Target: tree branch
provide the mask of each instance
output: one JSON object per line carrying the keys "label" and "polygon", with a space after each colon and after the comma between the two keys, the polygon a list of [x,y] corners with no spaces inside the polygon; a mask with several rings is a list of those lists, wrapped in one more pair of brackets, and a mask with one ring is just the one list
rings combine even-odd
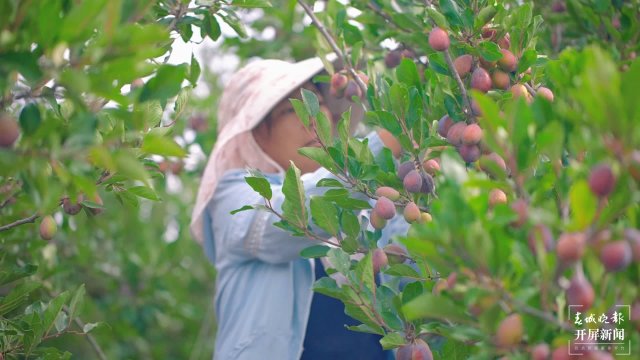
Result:
{"label": "tree branch", "polygon": [[18,220],[12,223],[2,226],[0,226],[0,231],[5,231],[18,226],[28,223],[33,223],[39,216],[41,216],[36,213],[26,218]]}

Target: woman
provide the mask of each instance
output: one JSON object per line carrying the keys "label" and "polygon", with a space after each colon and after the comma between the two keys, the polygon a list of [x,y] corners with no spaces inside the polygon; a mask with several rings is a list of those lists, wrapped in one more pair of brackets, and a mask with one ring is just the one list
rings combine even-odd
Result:
{"label": "woman", "polygon": [[[263,203],[262,199],[245,182],[246,168],[260,169],[272,185],[274,208],[279,209],[284,199],[281,188],[285,171],[292,160],[303,174],[302,179],[307,197],[325,192],[315,187],[316,181],[332,175],[316,163],[298,153],[300,147],[317,146],[313,134],[302,125],[288,99],[292,97],[300,98],[300,87],[316,92],[323,110],[329,118],[337,119],[350,104],[322,94],[309,80],[323,69],[322,61],[316,58],[293,64],[277,60],[263,60],[254,62],[234,74],[222,96],[218,111],[218,139],[207,165],[199,190],[191,226],[192,234],[203,244],[208,257],[215,263],[217,274],[215,302],[218,326],[214,359],[389,359],[393,354],[382,350],[377,335],[358,333],[346,330],[343,324],[356,325],[356,321],[344,315],[344,306],[337,300],[313,293],[312,286],[316,278],[325,275],[323,262],[300,258],[300,250],[316,243],[308,239],[293,236],[271,224],[279,220],[268,211],[244,211],[230,216],[231,211],[244,205]],[[369,137],[369,146],[375,155],[381,150],[383,143],[378,135],[372,133]],[[363,112],[354,109],[352,122],[357,123]]]}

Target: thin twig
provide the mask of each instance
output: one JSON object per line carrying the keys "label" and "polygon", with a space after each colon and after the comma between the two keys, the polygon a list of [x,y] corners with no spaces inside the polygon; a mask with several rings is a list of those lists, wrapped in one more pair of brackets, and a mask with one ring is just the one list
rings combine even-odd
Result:
{"label": "thin twig", "polygon": [[301,0],[298,2],[309,16],[312,20],[312,21],[327,41],[333,50],[342,61],[343,65],[352,76],[362,91],[363,94],[366,94],[367,90],[367,86],[366,85],[351,66],[347,60],[345,55],[340,49],[331,35],[326,28],[315,15],[311,7],[303,1]]}
{"label": "thin twig", "polygon": [[28,223],[33,223],[39,216],[41,216],[36,213],[26,218],[18,220],[12,223],[2,226],[0,226],[0,231],[5,231],[17,226],[19,226]]}
{"label": "thin twig", "polygon": [[525,82],[524,81],[524,85],[530,94],[531,96],[535,96],[537,92],[531,87],[532,86]]}
{"label": "thin twig", "polygon": [[[75,323],[82,331],[82,335],[85,335],[87,340],[97,355],[100,360],[108,360],[104,352],[99,345],[93,335],[86,332],[84,332],[85,323],[77,316],[73,318]],[[70,310],[67,305],[64,305],[63,308],[66,313],[69,314]]]}

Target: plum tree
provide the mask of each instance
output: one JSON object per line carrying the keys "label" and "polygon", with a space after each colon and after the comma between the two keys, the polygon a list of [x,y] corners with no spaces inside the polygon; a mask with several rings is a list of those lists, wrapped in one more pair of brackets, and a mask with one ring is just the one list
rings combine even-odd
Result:
{"label": "plum tree", "polygon": [[447,31],[435,26],[431,31],[428,38],[429,45],[436,51],[444,51],[448,49],[450,44],[450,40]]}

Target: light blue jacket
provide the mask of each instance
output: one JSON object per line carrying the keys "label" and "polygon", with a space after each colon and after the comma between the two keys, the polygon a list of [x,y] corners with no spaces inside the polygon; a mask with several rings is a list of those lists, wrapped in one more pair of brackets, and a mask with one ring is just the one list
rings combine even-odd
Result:
{"label": "light blue jacket", "polygon": [[[243,211],[231,216],[229,212],[248,204],[263,204],[262,198],[247,185],[244,178],[248,174],[244,169],[227,171],[220,181],[204,215],[204,244],[207,257],[214,262],[217,271],[215,303],[217,329],[214,360],[295,360],[300,358],[313,294],[312,287],[315,280],[313,261],[299,257],[300,250],[317,243],[305,238],[292,236],[283,230],[271,225],[279,220],[274,214],[266,211]],[[324,193],[327,188],[318,188],[314,185],[322,178],[334,176],[322,168],[301,177],[307,198]],[[277,174],[264,174],[272,186],[274,208],[280,209],[284,199],[281,189],[284,176]],[[403,221],[390,221],[379,243],[387,243],[391,234],[406,230],[408,225]],[[381,139],[375,134],[368,136],[370,148],[375,156],[382,148]]]}

